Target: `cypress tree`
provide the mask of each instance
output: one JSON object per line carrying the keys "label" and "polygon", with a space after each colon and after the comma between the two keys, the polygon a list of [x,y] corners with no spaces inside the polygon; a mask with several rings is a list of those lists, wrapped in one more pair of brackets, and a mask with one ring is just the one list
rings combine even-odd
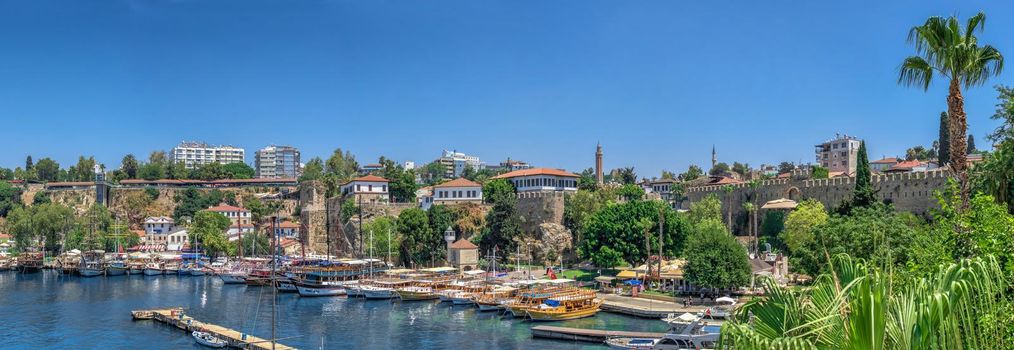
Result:
{"label": "cypress tree", "polygon": [[950,162],[950,134],[947,112],[941,112],[940,117],[939,133],[938,152],[938,164],[942,166]]}
{"label": "cypress tree", "polygon": [[974,138],[972,134],[968,135],[967,144],[967,153],[965,154],[972,154],[976,152],[977,152],[976,145],[975,147]]}
{"label": "cypress tree", "polygon": [[857,162],[855,178],[855,186],[851,200],[844,200],[837,209],[837,212],[843,215],[849,215],[854,208],[873,206],[877,202],[876,193],[872,186],[872,177],[865,142],[862,142],[857,155]]}

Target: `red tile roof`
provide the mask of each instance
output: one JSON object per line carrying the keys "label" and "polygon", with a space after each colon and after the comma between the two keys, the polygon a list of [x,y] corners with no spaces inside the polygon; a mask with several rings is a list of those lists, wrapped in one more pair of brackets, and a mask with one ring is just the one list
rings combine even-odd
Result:
{"label": "red tile roof", "polygon": [[712,176],[706,185],[717,185],[736,184],[744,182],[733,178],[729,177],[721,176]]}
{"label": "red tile roof", "polygon": [[888,169],[892,171],[905,171],[910,170],[915,167],[919,166],[923,163],[917,160],[913,160],[911,161],[904,161],[896,164]]}
{"label": "red tile roof", "polygon": [[459,178],[449,181],[433,186],[435,188],[458,187],[481,187],[481,185],[475,182],[469,180],[465,178]]}
{"label": "red tile roof", "polygon": [[281,229],[290,228],[297,228],[301,227],[299,225],[287,220],[283,221],[278,225],[278,228],[283,228]]}
{"label": "red tile roof", "polygon": [[347,184],[353,182],[389,182],[388,180],[378,176],[372,175],[368,175],[353,179],[345,183]]}
{"label": "red tile roof", "polygon": [[298,240],[287,238],[283,238],[280,243],[283,248],[285,248],[293,246],[300,244]]}
{"label": "red tile roof", "polygon": [[465,239],[460,239],[450,245],[451,250],[452,249],[475,249],[479,248],[476,245]]}
{"label": "red tile roof", "polygon": [[226,205],[220,205],[212,207],[211,207],[207,209],[208,211],[219,212],[238,212],[236,211],[248,212],[248,210],[244,208],[234,206]]}
{"label": "red tile roof", "polygon": [[493,177],[493,179],[504,179],[525,176],[546,175],[551,176],[574,177],[579,177],[578,175],[558,169],[546,168],[534,168],[530,169],[525,169],[513,171]]}
{"label": "red tile roof", "polygon": [[887,157],[889,158],[885,158],[871,162],[871,164],[893,164],[897,163],[901,160],[895,157]]}

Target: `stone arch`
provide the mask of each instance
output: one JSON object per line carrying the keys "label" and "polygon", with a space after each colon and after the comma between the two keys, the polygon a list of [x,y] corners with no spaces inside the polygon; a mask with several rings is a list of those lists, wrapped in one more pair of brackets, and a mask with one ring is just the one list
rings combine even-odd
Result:
{"label": "stone arch", "polygon": [[799,201],[801,198],[801,192],[798,188],[793,186],[786,190],[783,194],[784,197],[795,201]]}

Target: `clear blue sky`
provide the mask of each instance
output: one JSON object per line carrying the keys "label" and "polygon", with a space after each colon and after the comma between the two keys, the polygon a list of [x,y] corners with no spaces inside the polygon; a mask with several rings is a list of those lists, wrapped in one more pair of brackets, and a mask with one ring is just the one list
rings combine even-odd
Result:
{"label": "clear blue sky", "polygon": [[151,150],[167,150],[183,139],[246,147],[250,163],[255,150],[271,143],[295,145],[305,157],[326,156],[336,147],[352,150],[363,164],[383,155],[398,160],[431,161],[445,148],[476,154],[491,164],[508,157],[575,171],[592,166],[596,141],[604,145],[606,167],[635,166],[639,176],[657,176],[662,169],[683,171],[691,162],[708,168],[712,143],[718,147],[720,161],[758,164],[812,160],[813,145],[841,131],[867,139],[872,157],[901,154],[910,146],[930,143],[936,138],[938,113],[945,109],[945,85],[935,84],[928,92],[896,85],[898,64],[914,50],[905,41],[908,29],[932,15],[987,13],[986,31],[980,37],[1009,56],[1007,72],[966,94],[970,128],[981,148],[996,123],[989,119],[995,104],[994,84],[1014,84],[1014,5],[1009,1],[720,1],[305,1],[91,1],[4,1],[0,1],[0,112],[5,130],[0,138],[0,167],[23,166],[25,156],[52,157],[66,167],[85,153],[114,168],[126,152],[145,158]]}

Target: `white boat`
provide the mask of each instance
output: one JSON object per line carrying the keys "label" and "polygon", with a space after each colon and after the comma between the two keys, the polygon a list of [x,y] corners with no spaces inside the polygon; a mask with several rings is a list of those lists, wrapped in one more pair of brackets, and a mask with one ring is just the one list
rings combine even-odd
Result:
{"label": "white boat", "polygon": [[350,297],[364,297],[364,294],[362,290],[362,286],[357,283],[353,283],[355,284],[350,284],[345,287],[347,296]]}
{"label": "white boat", "polygon": [[206,332],[194,331],[192,335],[196,342],[204,346],[215,348],[224,348],[228,345],[227,341],[226,341]]}
{"label": "white boat", "polygon": [[400,295],[392,288],[372,286],[362,286],[360,288],[366,299],[391,299]]}
{"label": "white boat", "polygon": [[671,314],[663,320],[672,327],[659,339],[643,338],[631,338],[615,337],[607,340],[606,345],[613,349],[633,349],[674,350],[693,349],[714,348],[720,335],[718,328],[710,330],[704,329],[709,325],[700,317],[689,312],[678,316]]}
{"label": "white boat", "polygon": [[277,288],[278,292],[287,293],[298,292],[298,289],[295,283],[291,281],[278,281],[277,284]]}
{"label": "white boat", "polygon": [[243,272],[226,272],[228,273],[223,273],[219,275],[224,284],[246,284],[246,278],[247,274]]}
{"label": "white boat", "polygon": [[297,285],[296,288],[301,297],[314,297],[337,296],[346,295],[347,291],[342,286],[314,286],[314,287],[303,285]]}
{"label": "white boat", "polygon": [[652,350],[662,341],[661,337],[657,339],[653,338],[628,338],[614,337],[606,340],[605,343],[611,349],[645,350]]}
{"label": "white boat", "polygon": [[699,317],[706,318],[711,318],[715,319],[719,318],[723,319],[731,317],[736,306],[736,300],[729,297],[720,297],[715,300],[718,305],[708,308],[697,314]]}
{"label": "white boat", "polygon": [[143,270],[143,274],[147,276],[162,275],[163,273],[162,269],[161,264],[155,262],[151,262],[146,264]]}
{"label": "white boat", "polygon": [[470,305],[474,304],[473,297],[473,293],[458,291],[460,292],[453,293],[449,296],[453,305]]}

